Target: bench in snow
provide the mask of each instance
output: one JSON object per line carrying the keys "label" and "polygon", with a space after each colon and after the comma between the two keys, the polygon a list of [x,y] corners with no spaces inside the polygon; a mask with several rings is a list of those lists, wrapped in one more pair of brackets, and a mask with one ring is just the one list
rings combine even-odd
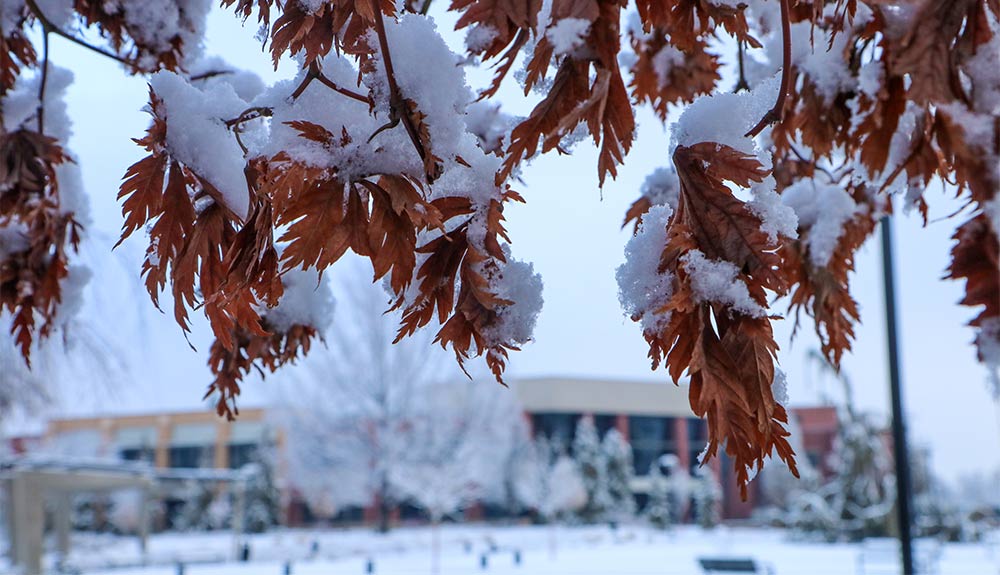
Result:
{"label": "bench in snow", "polygon": [[698,562],[704,574],[734,574],[738,573],[751,574],[767,574],[772,573],[771,568],[752,558],[699,558]]}

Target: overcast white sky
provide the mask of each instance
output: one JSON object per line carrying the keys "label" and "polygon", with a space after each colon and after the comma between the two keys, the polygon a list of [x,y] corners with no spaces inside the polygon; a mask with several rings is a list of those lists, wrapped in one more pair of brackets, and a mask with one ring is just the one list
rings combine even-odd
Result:
{"label": "overcast white sky", "polygon": [[[571,156],[543,157],[526,169],[521,190],[528,205],[511,207],[507,213],[515,255],[533,262],[545,281],[545,305],[536,330],[536,341],[512,358],[510,376],[568,375],[668,381],[665,372],[651,373],[640,331],[620,310],[614,276],[629,233],[619,230],[623,215],[649,171],[667,162],[667,135],[650,113],[641,111],[639,137],[618,178],[597,189],[595,152],[586,143]],[[126,77],[116,64],[55,38],[51,44],[53,62],[72,69],[77,77],[68,98],[75,134],[69,146],[79,158],[94,217],[86,258],[95,269],[86,316],[101,326],[82,335],[98,339],[109,352],[126,360],[126,370],[64,377],[71,390],[62,411],[77,413],[113,409],[116,404],[146,405],[149,409],[197,406],[209,378],[205,362],[209,338],[207,327],[200,321],[191,340],[200,352],[192,352],[170,317],[157,314],[137,281],[144,242],[138,235],[112,255],[108,250],[121,229],[120,208],[115,200],[121,175],[141,154],[130,138],[142,136],[149,117],[139,110],[148,100],[144,79]],[[948,262],[949,238],[959,219],[934,222],[924,229],[917,218],[901,217],[896,220],[897,271],[904,391],[912,442],[932,447],[934,467],[945,477],[1000,467],[1000,410],[987,391],[985,370],[976,363],[971,330],[963,326],[975,312],[957,305],[963,285],[941,279]],[[863,314],[854,354],[844,360],[844,369],[854,383],[856,399],[865,410],[889,413],[879,243],[871,242],[862,249],[853,283]],[[820,375],[806,355],[818,346],[807,322],[790,345],[791,321],[778,321],[776,330],[793,405],[806,405],[841,396],[836,383]],[[233,15],[216,11],[211,18],[206,51],[258,72],[267,81],[292,75],[291,65],[274,74],[253,37],[254,26],[242,29]],[[524,101],[512,80],[500,99],[508,112],[526,114],[532,105]],[[929,193],[932,220],[954,212],[959,204],[939,191]],[[267,387],[288,384],[272,380],[245,385],[246,402],[260,401]],[[481,86],[490,74],[479,71],[469,83]],[[455,18],[443,15],[441,27],[450,30]],[[461,35],[448,34],[453,47],[461,44]]]}

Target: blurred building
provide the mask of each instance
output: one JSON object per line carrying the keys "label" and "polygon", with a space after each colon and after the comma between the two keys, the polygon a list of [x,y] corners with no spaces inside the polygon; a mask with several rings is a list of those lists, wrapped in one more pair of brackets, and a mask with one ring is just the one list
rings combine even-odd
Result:
{"label": "blurred building", "polygon": [[204,468],[237,469],[252,461],[261,446],[279,439],[265,424],[265,410],[261,408],[241,409],[238,421],[228,422],[209,409],[179,412],[116,415],[55,419],[49,421],[43,442],[48,450],[88,457],[110,457],[130,461],[147,461],[159,468]]}
{"label": "blurred building", "polygon": [[[632,445],[637,480],[634,487],[640,500],[644,497],[643,477],[662,454],[675,454],[684,467],[693,469],[708,440],[706,422],[691,415],[686,387],[662,383],[576,378],[537,378],[519,380],[512,383],[533,433],[570,447],[580,418],[591,417],[601,435],[615,427]],[[202,468],[237,469],[256,458],[264,445],[281,445],[281,436],[268,427],[265,408],[242,408],[236,422],[225,421],[209,409],[202,408],[184,412],[113,415],[49,420],[43,442],[50,453],[54,449],[80,456],[114,457],[130,461],[147,461],[159,468]],[[791,409],[797,421],[805,453],[799,453],[822,471],[838,429],[837,415],[834,407],[811,407]],[[757,483],[751,483],[749,501],[741,501],[734,477],[731,460],[723,453],[709,463],[723,486],[723,518],[744,518],[750,515],[757,497]],[[288,512],[286,519],[294,523],[305,519],[301,505],[295,504],[293,494],[287,490],[283,497]],[[370,514],[356,515],[359,520]]]}
{"label": "blurred building", "polygon": [[[539,378],[517,381],[514,385],[518,398],[530,420],[533,434],[542,434],[566,446],[571,445],[578,421],[583,417],[592,417],[601,437],[613,427],[623,434],[632,447],[635,474],[640,478],[634,487],[640,499],[644,496],[644,483],[640,480],[663,454],[675,454],[683,467],[692,470],[698,466],[698,457],[707,444],[707,423],[691,413],[687,387],[664,383],[576,378]],[[826,467],[838,428],[837,409],[830,406],[791,408],[791,416],[797,420],[804,453],[797,456],[807,458],[823,473],[829,472]],[[720,449],[720,456],[707,463],[715,472],[723,489],[723,517],[728,519],[749,518],[757,499],[759,483],[751,483],[747,502],[741,501],[730,458]]]}

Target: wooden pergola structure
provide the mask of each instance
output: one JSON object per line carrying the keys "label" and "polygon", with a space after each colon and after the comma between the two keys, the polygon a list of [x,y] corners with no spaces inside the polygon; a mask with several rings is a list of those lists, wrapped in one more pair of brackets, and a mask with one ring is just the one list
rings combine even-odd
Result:
{"label": "wooden pergola structure", "polygon": [[7,508],[5,512],[11,563],[25,575],[42,575],[43,567],[46,505],[54,506],[53,524],[55,529],[57,555],[62,562],[68,557],[70,549],[72,498],[73,494],[134,489],[142,492],[141,516],[139,524],[139,537],[142,554],[146,554],[149,525],[146,500],[154,494],[162,481],[189,480],[233,483],[237,502],[233,508],[234,553],[242,535],[244,519],[245,476],[237,471],[210,469],[155,469],[147,464],[110,460],[70,460],[64,459],[20,458],[0,463],[0,482]]}

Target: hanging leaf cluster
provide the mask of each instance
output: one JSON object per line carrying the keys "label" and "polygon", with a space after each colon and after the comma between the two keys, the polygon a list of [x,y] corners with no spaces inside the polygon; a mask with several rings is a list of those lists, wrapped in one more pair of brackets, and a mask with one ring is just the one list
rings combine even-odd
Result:
{"label": "hanging leaf cluster", "polygon": [[[660,0],[452,0],[468,52],[460,58],[450,51],[428,15],[432,0],[222,0],[221,5],[257,27],[275,66],[299,66],[295,80],[264,87],[224,64],[200,56],[208,0],[172,0],[151,13],[146,0],[119,4],[76,0],[68,14],[46,14],[34,0],[13,0],[0,21],[0,84],[5,105],[36,95],[36,110],[17,125],[0,125],[0,302],[26,360],[36,337],[51,333],[71,253],[81,234],[73,213],[60,208],[58,167],[71,161],[45,123],[48,48],[30,42],[32,28],[65,37],[121,62],[129,73],[149,74],[151,125],[137,143],[146,156],[128,169],[119,193],[124,217],[122,240],[143,229],[149,241],[141,272],[154,305],[168,289],[176,321],[187,333],[192,310],[205,314],[215,335],[209,362],[219,414],[233,416],[242,378],[253,371],[272,371],[306,353],[323,326],[308,304],[297,305],[304,272],[320,277],[349,252],[368,258],[387,291],[387,308],[401,310],[398,338],[429,328],[461,364],[481,356],[500,382],[511,351],[529,341],[541,303],[541,281],[530,265],[514,258],[504,223],[505,205],[525,201],[521,169],[540,153],[569,153],[574,143],[589,138],[597,148],[597,181],[616,177],[636,137],[635,109],[646,104],[671,130],[671,147],[625,216],[634,233],[618,276],[623,308],[640,324],[654,369],[663,365],[674,382],[689,377],[691,408],[709,421],[708,457],[727,451],[742,489],[773,453],[795,470],[772,322],[781,318],[773,300],[784,295],[796,323],[809,316],[828,360],[836,367],[851,347],[861,315],[849,288],[856,253],[891,209],[893,193],[927,219],[927,188],[942,183],[966,202],[946,277],[964,280],[981,361],[1000,365],[1000,309],[998,163],[1000,155],[1000,8],[996,0]],[[526,117],[514,119],[489,101],[515,80],[536,103]],[[467,87],[463,66],[492,65],[493,80],[477,94]],[[94,45],[74,35],[77,28],[94,29],[103,44]]]}

